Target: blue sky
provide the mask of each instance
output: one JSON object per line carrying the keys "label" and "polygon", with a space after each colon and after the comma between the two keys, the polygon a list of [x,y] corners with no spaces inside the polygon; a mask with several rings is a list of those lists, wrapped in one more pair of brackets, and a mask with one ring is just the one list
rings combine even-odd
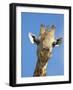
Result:
{"label": "blue sky", "polygon": [[[41,24],[50,25],[54,24],[56,27],[56,32],[55,34],[56,38],[61,37],[63,38],[64,36],[64,15],[62,14],[56,14],[40,13],[32,13],[22,12],[21,15],[21,77],[32,77],[33,75],[36,64],[37,58],[36,52],[37,48],[37,46],[32,44],[29,39],[28,34],[30,32],[34,33],[34,35],[35,33],[37,37],[38,36],[40,31],[40,26]],[[52,58],[49,60],[47,70],[47,76],[53,76],[64,75],[64,44],[63,42],[60,46],[53,49]]]}

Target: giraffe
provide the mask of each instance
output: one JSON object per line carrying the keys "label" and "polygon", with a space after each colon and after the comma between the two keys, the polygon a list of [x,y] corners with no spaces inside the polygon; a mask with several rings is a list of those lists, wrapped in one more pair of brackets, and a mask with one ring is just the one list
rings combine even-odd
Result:
{"label": "giraffe", "polygon": [[49,61],[52,55],[52,51],[54,47],[59,46],[62,42],[62,38],[60,38],[56,39],[55,37],[55,33],[56,29],[55,25],[51,25],[48,29],[47,25],[45,28],[45,25],[41,24],[40,27],[40,33],[38,37],[37,37],[33,34],[29,32],[28,36],[29,34],[29,38],[32,43],[37,45],[37,59],[38,57],[35,69],[33,76],[46,76],[47,70],[48,61]]}

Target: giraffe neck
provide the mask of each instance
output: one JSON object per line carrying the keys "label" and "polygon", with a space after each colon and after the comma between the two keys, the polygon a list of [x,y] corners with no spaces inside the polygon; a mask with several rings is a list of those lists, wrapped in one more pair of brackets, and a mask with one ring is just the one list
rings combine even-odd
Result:
{"label": "giraffe neck", "polygon": [[46,71],[48,62],[44,63],[42,63],[42,60],[38,60],[36,66],[34,73],[33,77],[34,76],[46,76]]}

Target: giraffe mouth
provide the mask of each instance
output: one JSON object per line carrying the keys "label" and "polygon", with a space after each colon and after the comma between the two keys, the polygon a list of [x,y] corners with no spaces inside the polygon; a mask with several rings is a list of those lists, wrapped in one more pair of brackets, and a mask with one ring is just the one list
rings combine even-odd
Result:
{"label": "giraffe mouth", "polygon": [[40,57],[44,59],[47,58],[49,51],[49,49],[47,48],[43,48],[40,52]]}

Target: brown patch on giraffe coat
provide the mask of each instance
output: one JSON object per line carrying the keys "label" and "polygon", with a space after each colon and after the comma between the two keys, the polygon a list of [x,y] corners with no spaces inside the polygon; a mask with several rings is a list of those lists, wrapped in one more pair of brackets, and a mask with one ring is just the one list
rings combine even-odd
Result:
{"label": "brown patch on giraffe coat", "polygon": [[37,68],[34,73],[34,76],[46,76],[46,74],[45,69],[41,68]]}

